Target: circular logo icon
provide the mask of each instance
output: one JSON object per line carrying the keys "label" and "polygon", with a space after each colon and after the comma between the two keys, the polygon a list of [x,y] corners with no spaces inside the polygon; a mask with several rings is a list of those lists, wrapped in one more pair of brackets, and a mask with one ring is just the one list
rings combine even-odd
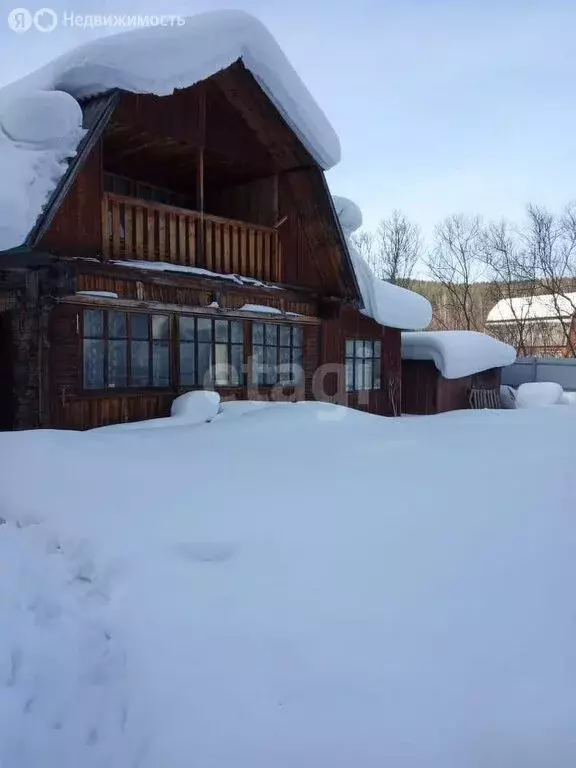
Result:
{"label": "circular logo icon", "polygon": [[33,21],[32,15],[28,9],[22,8],[15,8],[8,15],[8,25],[15,33],[23,33],[29,30],[32,25]]}
{"label": "circular logo icon", "polygon": [[45,33],[53,31],[56,27],[58,23],[58,17],[55,11],[49,8],[42,8],[34,14],[33,22],[38,31]]}

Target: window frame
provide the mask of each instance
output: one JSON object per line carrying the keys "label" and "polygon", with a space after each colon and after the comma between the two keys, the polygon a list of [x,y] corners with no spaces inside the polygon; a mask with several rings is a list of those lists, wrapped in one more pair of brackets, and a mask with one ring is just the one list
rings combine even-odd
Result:
{"label": "window frame", "polygon": [[[177,363],[177,386],[179,390],[191,388],[204,388],[206,384],[204,381],[199,381],[199,355],[200,345],[210,345],[210,368],[212,373],[211,380],[208,384],[215,389],[238,389],[245,388],[247,384],[247,358],[246,329],[248,324],[244,319],[225,317],[178,313],[174,314],[177,330],[177,335],[175,339]],[[217,383],[216,369],[217,363],[216,346],[225,346],[227,351],[227,365],[229,369],[233,367],[233,349],[242,348],[242,360],[241,369],[238,373],[238,383]],[[182,383],[182,361],[181,350],[183,345],[193,345],[194,355],[193,373],[194,383]],[[181,333],[181,319],[193,321],[194,327],[193,338],[183,340]],[[198,324],[202,321],[211,323],[210,340],[206,341],[199,341]],[[227,323],[227,341],[218,340],[216,336],[216,323]],[[239,324],[241,341],[234,341],[232,329],[233,324]]]}
{"label": "window frame", "polygon": [[[254,387],[272,388],[277,387],[296,389],[303,386],[305,377],[304,364],[304,327],[297,323],[279,323],[260,319],[251,321],[250,336],[251,349],[250,372],[250,384]],[[268,372],[265,367],[266,350],[276,350],[275,378],[273,382],[267,380]],[[285,381],[286,374],[281,373],[277,370],[283,365],[289,365],[292,377],[295,365],[299,365],[299,378],[295,380]],[[255,348],[262,348],[262,371],[256,372],[257,359]],[[290,337],[290,344],[283,344],[281,340],[281,332],[282,328],[289,329]],[[276,338],[275,343],[269,343],[266,328],[276,328]],[[262,342],[255,341],[255,330],[257,326],[262,326]],[[281,362],[281,350],[289,350],[289,362]],[[299,345],[294,342],[294,329],[299,330]],[[295,360],[295,350],[300,350],[299,361]]]}
{"label": "window frame", "polygon": [[[382,339],[347,337],[345,341],[345,392],[350,393],[368,392],[381,390],[382,376]],[[370,345],[372,350],[370,354],[356,354],[361,345]],[[361,365],[362,371],[362,386],[357,386],[357,372]],[[368,367],[367,363],[371,364],[370,386],[365,385]],[[352,382],[349,386],[349,364],[351,364]],[[352,345],[352,354],[349,353],[350,345]]]}
{"label": "window frame", "polygon": [[[174,354],[173,350],[174,338],[172,313],[159,311],[149,312],[129,309],[97,306],[83,306],[81,310],[80,337],[80,344],[82,363],[79,367],[81,379],[81,392],[88,394],[105,393],[109,395],[116,393],[133,394],[143,390],[158,392],[174,390]],[[103,386],[88,386],[86,379],[86,340],[101,340],[103,344],[102,364],[103,368]],[[119,386],[110,386],[110,342],[126,341],[126,383]],[[133,342],[146,341],[148,345],[148,384],[132,383],[132,358]],[[168,347],[168,383],[155,385],[154,352],[157,343]],[[90,312],[102,312],[102,336],[86,336],[86,315]],[[123,314],[126,318],[126,338],[110,337],[110,313]],[[132,316],[145,317],[147,320],[147,339],[133,338]],[[163,317],[168,319],[168,333],[166,337],[158,337],[154,335],[154,317]]]}

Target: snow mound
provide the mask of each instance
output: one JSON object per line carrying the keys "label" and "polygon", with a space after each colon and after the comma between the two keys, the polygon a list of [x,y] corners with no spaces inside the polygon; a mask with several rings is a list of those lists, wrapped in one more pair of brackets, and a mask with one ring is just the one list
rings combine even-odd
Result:
{"label": "snow mound", "polygon": [[0,112],[0,127],[9,139],[18,143],[30,143],[43,147],[58,145],[71,139],[77,142],[81,136],[82,118],[82,109],[73,97],[62,91],[37,91],[20,96],[5,105]]}
{"label": "snow mound", "polygon": [[516,390],[512,387],[508,385],[500,385],[500,403],[502,408],[509,409],[514,409],[516,406]]}
{"label": "snow mound", "polygon": [[173,401],[171,408],[171,416],[185,418],[195,422],[207,422],[214,418],[220,411],[220,395],[214,391],[203,390],[189,392],[182,394]]}
{"label": "snow mound", "polygon": [[382,325],[395,328],[417,330],[428,326],[432,318],[432,308],[430,302],[424,297],[414,292],[379,279],[373,273],[351,240],[351,236],[362,224],[362,215],[358,206],[353,201],[334,195],[333,202],[343,232],[346,238],[348,248],[364,305],[363,313],[372,318]]}
{"label": "snow mound", "polygon": [[[132,432],[0,432],[0,575],[0,762],[4,768],[206,768],[383,768],[573,768],[576,764],[574,713],[576,709],[574,619],[575,552],[573,445],[576,409],[529,409],[522,411],[466,411],[442,417],[387,419],[325,405],[281,403],[191,427]],[[339,420],[320,418],[330,412],[343,415]],[[373,500],[383,487],[382,504]]]}
{"label": "snow mound", "polygon": [[576,405],[576,392],[568,392],[564,391],[561,400],[561,404],[566,405]]}
{"label": "snow mound", "polygon": [[561,403],[563,395],[563,389],[561,385],[553,382],[529,382],[521,384],[517,391],[516,404],[516,408],[530,408],[556,405]]}
{"label": "snow mound", "polygon": [[514,348],[486,334],[472,331],[430,331],[402,333],[402,358],[409,360],[432,360],[445,379],[454,379],[468,376],[490,369],[508,366],[516,360],[516,352]]}

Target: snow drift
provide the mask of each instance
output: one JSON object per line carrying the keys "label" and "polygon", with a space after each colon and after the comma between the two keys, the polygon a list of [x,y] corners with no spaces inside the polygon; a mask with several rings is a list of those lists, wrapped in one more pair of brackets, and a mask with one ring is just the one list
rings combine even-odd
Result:
{"label": "snow drift", "polygon": [[[329,169],[341,159],[339,141],[333,129],[272,36],[258,20],[243,11],[216,11],[187,18],[184,25],[143,28],[91,41],[65,54],[36,72],[0,90],[0,125],[5,134],[0,141],[0,168],[8,170],[0,181],[0,251],[21,245],[66,167],[63,161],[75,154],[80,138],[76,128],[80,109],[76,101],[116,88],[135,93],[148,93],[164,96],[205,79],[240,59],[257,80],[284,118],[323,169]],[[19,142],[29,140],[30,131],[43,154],[41,158],[31,157],[27,146]],[[52,141],[59,141],[59,154],[52,155]],[[38,180],[36,189],[32,189],[33,178]]]}
{"label": "snow drift", "polygon": [[169,768],[250,766],[254,768],[472,768],[572,768],[576,763],[574,732],[576,647],[574,632],[574,508],[573,435],[576,428],[576,408],[489,412],[475,411],[408,419],[385,419],[324,404],[226,404],[212,423],[166,430],[0,433],[0,516],[0,627],[0,761],[3,768]]}
{"label": "snow drift", "polygon": [[486,334],[472,331],[431,331],[402,333],[402,358],[410,360],[432,360],[445,379],[454,379],[468,376],[490,369],[508,366],[516,360],[516,352],[514,348]]}
{"label": "snow drift", "polygon": [[347,244],[364,305],[364,313],[382,325],[402,329],[420,329],[428,326],[432,318],[432,308],[430,302],[424,297],[411,291],[376,278],[372,271],[352,242],[351,236],[362,224],[362,215],[360,209],[354,202],[342,197],[334,196],[333,201]]}
{"label": "snow drift", "polygon": [[548,406],[561,404],[563,399],[563,389],[560,384],[552,382],[528,382],[520,385],[517,391],[516,404],[516,408],[527,408]]}

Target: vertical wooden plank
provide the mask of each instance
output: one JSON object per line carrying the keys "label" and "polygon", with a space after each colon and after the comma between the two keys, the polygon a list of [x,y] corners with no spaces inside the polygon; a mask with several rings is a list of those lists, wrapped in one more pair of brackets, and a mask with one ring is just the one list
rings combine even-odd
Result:
{"label": "vertical wooden plank", "polygon": [[133,249],[133,209],[132,204],[127,203],[125,204],[124,223],[124,255],[131,256]]}
{"label": "vertical wooden plank", "polygon": [[169,217],[169,259],[170,263],[176,263],[177,259],[177,224],[176,215],[170,212]]}
{"label": "vertical wooden plank", "polygon": [[121,259],[120,244],[120,236],[121,232],[120,221],[120,206],[117,201],[113,201],[112,206],[112,254],[114,259]]}
{"label": "vertical wooden plank", "polygon": [[[199,146],[197,154],[197,166],[196,189],[197,204],[199,211],[199,225],[197,229],[198,235],[197,260],[200,266],[206,266],[207,260],[205,250],[204,202],[204,146]],[[200,112],[204,112],[204,117],[200,119],[205,121],[205,94],[203,90],[200,97]],[[204,129],[204,124],[202,124],[202,134]]]}
{"label": "vertical wooden plank", "polygon": [[248,232],[248,276],[257,277],[256,270],[256,264],[255,241],[255,233],[253,229],[249,227]]}
{"label": "vertical wooden plank", "polygon": [[135,217],[136,224],[135,229],[135,254],[139,260],[144,260],[144,247],[143,224],[143,211],[142,206],[136,206]]}
{"label": "vertical wooden plank", "polygon": [[208,269],[213,269],[213,241],[212,222],[209,220],[205,220],[201,217],[198,223],[198,230],[204,230],[204,236],[201,240],[203,244],[204,249],[202,253],[197,253],[197,259],[200,259],[199,265]]}
{"label": "vertical wooden plank", "polygon": [[240,261],[239,238],[238,225],[231,225],[231,271],[237,273],[242,274],[242,270]]}
{"label": "vertical wooden plank", "polygon": [[187,245],[186,230],[186,217],[181,213],[178,217],[178,225],[179,235],[178,239],[179,255],[179,260],[178,258],[180,264],[186,264],[187,259],[186,258]]}
{"label": "vertical wooden plank", "polygon": [[165,260],[166,254],[166,215],[164,211],[160,209],[158,212],[158,244],[159,260]]}
{"label": "vertical wooden plank", "polygon": [[194,266],[196,265],[196,218],[192,216],[187,217],[188,231],[188,261],[189,265]]}
{"label": "vertical wooden plank", "polygon": [[222,225],[223,233],[223,272],[227,274],[231,272],[231,263],[230,240],[230,227],[227,223]]}
{"label": "vertical wooden plank", "polygon": [[247,232],[245,227],[241,226],[239,228],[240,250],[240,262],[239,273],[242,275],[248,275],[247,252]]}
{"label": "vertical wooden plank", "polygon": [[155,240],[155,213],[153,209],[146,209],[147,227],[147,260],[151,261],[155,260],[156,245]]}
{"label": "vertical wooden plank", "polygon": [[256,268],[257,276],[261,279],[267,279],[264,270],[263,256],[262,243],[262,233],[259,229],[256,232]]}
{"label": "vertical wooden plank", "polygon": [[104,196],[101,207],[102,225],[102,252],[104,260],[108,260],[110,257],[110,242],[109,209],[109,197]]}
{"label": "vertical wooden plank", "polygon": [[263,256],[265,267],[265,274],[267,274],[267,280],[274,280],[273,273],[273,266],[271,258],[271,233],[266,230],[263,234]]}
{"label": "vertical wooden plank", "polygon": [[282,283],[285,281],[284,275],[284,270],[282,248],[282,244],[279,237],[277,233],[275,233],[275,257],[277,265],[277,282]]}
{"label": "vertical wooden plank", "polygon": [[212,269],[217,272],[222,272],[222,224],[219,222],[214,222],[214,256]]}

